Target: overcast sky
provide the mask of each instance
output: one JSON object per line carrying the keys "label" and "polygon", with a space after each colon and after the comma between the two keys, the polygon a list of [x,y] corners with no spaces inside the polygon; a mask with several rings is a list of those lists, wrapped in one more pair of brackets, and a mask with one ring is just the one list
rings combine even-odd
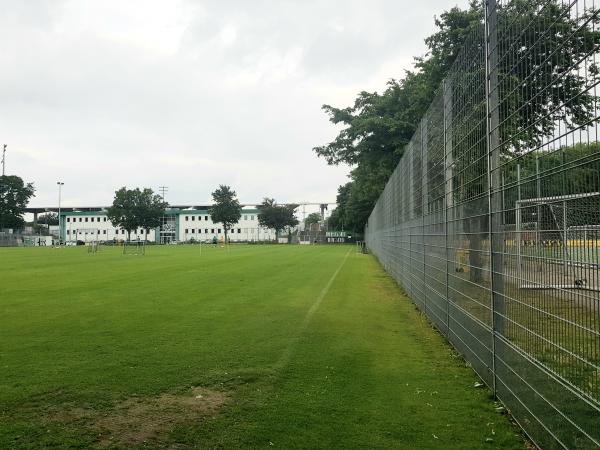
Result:
{"label": "overcast sky", "polygon": [[333,139],[337,131],[320,108],[323,103],[348,107],[360,90],[382,90],[388,78],[397,78],[412,66],[413,56],[425,53],[423,39],[434,30],[433,16],[457,4],[465,7],[467,0],[346,0],[342,1],[242,0],[221,1],[151,0],[0,0],[0,143],[8,144],[7,171],[34,183],[37,191],[31,206],[48,206],[57,204],[57,180],[65,181],[63,205],[109,205],[117,187],[170,187],[166,199],[172,203],[206,203],[217,184],[230,184],[243,202],[257,202],[267,195],[283,202],[334,201],[338,185],[345,182],[349,168],[328,166],[310,150]]}

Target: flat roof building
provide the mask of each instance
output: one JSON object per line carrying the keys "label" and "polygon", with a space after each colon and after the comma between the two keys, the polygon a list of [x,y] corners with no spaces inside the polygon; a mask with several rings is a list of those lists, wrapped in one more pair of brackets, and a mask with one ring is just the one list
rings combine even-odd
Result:
{"label": "flat roof building", "polygon": [[[206,241],[212,241],[214,236],[220,239],[225,234],[221,223],[213,223],[209,210],[191,208],[187,209],[171,208],[166,210],[159,227],[149,230],[137,229],[132,231],[129,239],[137,239],[160,243]],[[103,242],[127,240],[127,231],[111,223],[107,216],[106,210],[96,210],[94,211],[61,211],[60,218],[61,241],[68,242],[82,241],[86,242],[99,241]],[[245,208],[241,212],[241,219],[229,231],[228,236],[232,242],[246,242],[269,241],[275,239],[275,231],[260,226],[258,222],[258,210]]]}

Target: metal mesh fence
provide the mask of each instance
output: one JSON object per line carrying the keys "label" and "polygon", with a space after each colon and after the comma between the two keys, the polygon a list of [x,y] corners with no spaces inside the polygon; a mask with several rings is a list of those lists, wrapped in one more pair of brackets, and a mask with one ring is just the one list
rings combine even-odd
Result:
{"label": "metal mesh fence", "polygon": [[594,0],[487,0],[482,24],[472,31],[371,214],[365,232],[367,245],[413,300],[467,360],[509,410],[537,446],[544,448],[600,448],[600,147],[598,125],[600,68],[597,63],[600,46],[600,14]]}

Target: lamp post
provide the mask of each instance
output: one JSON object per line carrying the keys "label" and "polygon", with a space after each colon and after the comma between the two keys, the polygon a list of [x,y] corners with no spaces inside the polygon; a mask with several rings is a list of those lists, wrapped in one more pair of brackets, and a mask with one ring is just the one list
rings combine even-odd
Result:
{"label": "lamp post", "polygon": [[57,182],[58,188],[58,213],[59,227],[58,229],[59,233],[59,237],[58,241],[59,243],[59,247],[61,244],[62,235],[61,224],[61,214],[60,216],[61,210],[61,195],[62,187],[64,183],[60,181]]}

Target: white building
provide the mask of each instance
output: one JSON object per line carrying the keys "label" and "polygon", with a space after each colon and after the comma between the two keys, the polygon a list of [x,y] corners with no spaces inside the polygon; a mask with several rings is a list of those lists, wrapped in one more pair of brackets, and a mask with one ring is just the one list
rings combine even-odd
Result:
{"label": "white building", "polygon": [[[160,227],[146,231],[142,229],[132,230],[130,238],[145,240],[160,243],[203,241],[212,241],[214,237],[220,240],[225,235],[222,224],[213,222],[208,209],[179,209],[173,208],[166,211]],[[69,242],[82,241],[86,242],[99,241],[118,241],[127,239],[127,232],[111,223],[106,216],[106,210],[98,211],[78,211],[60,212],[61,233],[63,242]],[[270,241],[275,239],[275,231],[260,226],[258,222],[258,209],[242,209],[240,221],[229,230],[228,235],[231,242],[247,242]]]}

